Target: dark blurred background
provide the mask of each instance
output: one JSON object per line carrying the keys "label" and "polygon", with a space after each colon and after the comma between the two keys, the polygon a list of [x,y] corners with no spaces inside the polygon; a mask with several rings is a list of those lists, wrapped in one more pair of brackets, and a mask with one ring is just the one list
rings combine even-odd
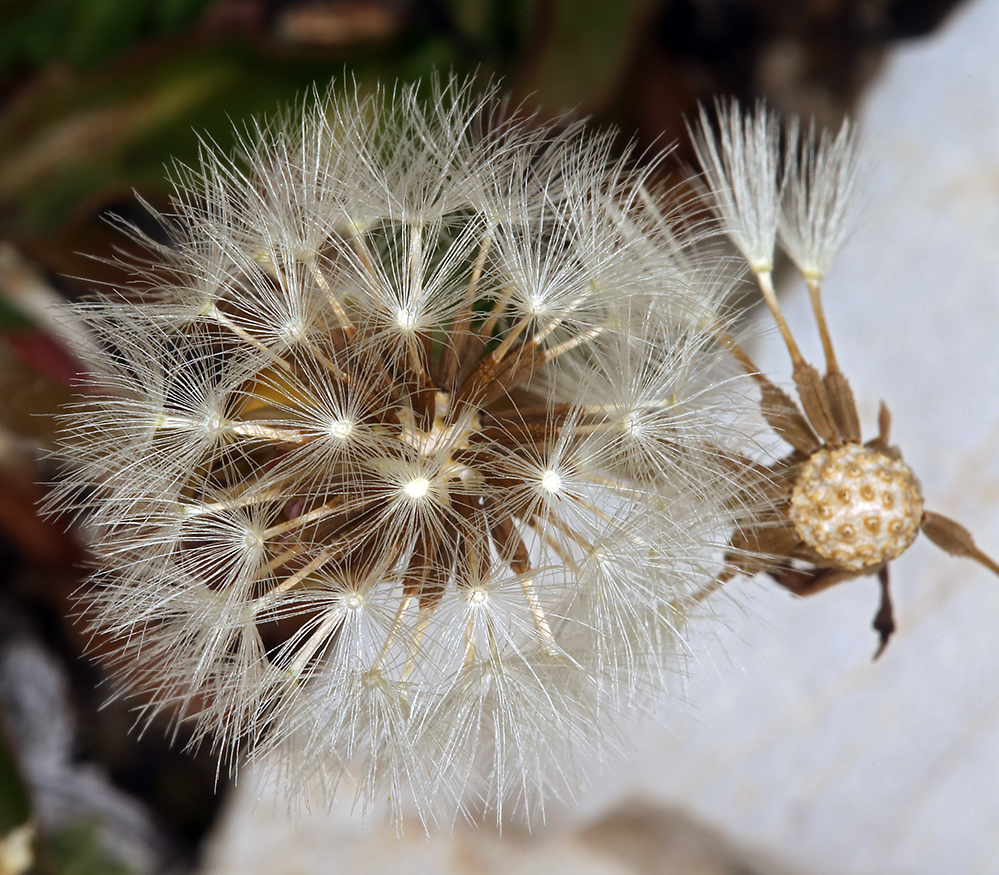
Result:
{"label": "dark blurred background", "polygon": [[234,122],[268,115],[332,81],[413,81],[439,70],[499,77],[514,99],[548,117],[570,112],[622,130],[622,141],[655,148],[685,141],[685,120],[717,95],[765,99],[778,109],[834,126],[850,110],[893,43],[931,33],[958,4],[957,0],[29,0],[0,0],[0,874],[21,872],[17,842],[31,842],[35,872],[190,872],[228,784],[210,751],[185,752],[183,736],[167,740],[155,728],[138,737],[128,731],[133,719],[126,702],[101,707],[111,692],[98,666],[82,654],[92,651],[71,599],[85,572],[85,554],[63,521],[44,519],[34,509],[44,489],[34,484],[57,474],[45,456],[54,426],[51,415],[70,395],[77,370],[56,314],[60,302],[121,278],[108,259],[123,239],[105,220],[112,214],[145,223],[136,192],[156,206],[168,203],[167,172],[173,160],[196,163],[199,135],[229,149]]}

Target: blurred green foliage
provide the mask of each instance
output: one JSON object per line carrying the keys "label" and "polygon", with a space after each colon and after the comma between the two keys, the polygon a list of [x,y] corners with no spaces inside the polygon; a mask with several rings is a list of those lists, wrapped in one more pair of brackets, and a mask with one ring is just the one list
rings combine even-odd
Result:
{"label": "blurred green foliage", "polygon": [[327,80],[343,67],[308,61],[279,61],[255,55],[250,49],[236,45],[156,58],[125,75],[59,78],[31,101],[11,108],[0,135],[0,233],[18,237],[50,230],[73,216],[74,210],[99,208],[101,201],[126,195],[132,187],[154,192],[162,188],[168,162],[173,158],[188,163],[196,159],[199,145],[195,131],[227,148],[233,140],[233,120],[273,111],[281,102],[305,91],[314,80]]}
{"label": "blurred green foliage", "polygon": [[29,819],[29,801],[12,758],[0,738],[0,838],[7,835],[10,831],[22,825]]}
{"label": "blurred green foliage", "polygon": [[83,822],[54,831],[48,835],[36,869],[37,875],[128,875],[132,870],[105,850],[100,844],[99,827],[97,823]]}
{"label": "blurred green foliage", "polygon": [[[265,115],[338,77],[355,77],[362,81],[424,78],[435,70],[499,75],[522,96],[554,113],[592,104],[606,96],[627,57],[636,22],[651,0],[446,0],[427,6],[402,3],[380,9],[396,10],[399,18],[389,33],[326,45],[299,45],[280,36],[280,16],[300,13],[308,3],[259,4],[257,19],[234,26],[217,0],[0,0],[0,83],[10,94],[0,109],[0,236],[17,240],[44,235],[130,196],[134,187],[150,197],[165,196],[165,169],[171,160],[197,161],[198,132],[225,150],[233,144],[233,122]],[[346,15],[364,7],[363,3],[329,5],[330,14]]]}
{"label": "blurred green foliage", "polygon": [[42,0],[35,2],[20,0],[0,0],[0,77],[7,76],[21,68],[40,68],[55,60],[66,60],[81,69],[87,69],[105,62],[126,51],[138,41],[166,35],[192,24],[213,0]]}

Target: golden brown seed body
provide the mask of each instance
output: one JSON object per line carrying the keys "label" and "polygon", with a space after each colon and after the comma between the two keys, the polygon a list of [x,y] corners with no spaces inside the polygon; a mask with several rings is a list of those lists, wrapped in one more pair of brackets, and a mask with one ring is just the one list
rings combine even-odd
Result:
{"label": "golden brown seed body", "polygon": [[923,516],[923,500],[918,481],[904,462],[872,447],[851,443],[835,448],[817,450],[803,466],[792,488],[790,518],[801,540],[838,568],[858,572],[879,567],[900,555],[917,536]]}

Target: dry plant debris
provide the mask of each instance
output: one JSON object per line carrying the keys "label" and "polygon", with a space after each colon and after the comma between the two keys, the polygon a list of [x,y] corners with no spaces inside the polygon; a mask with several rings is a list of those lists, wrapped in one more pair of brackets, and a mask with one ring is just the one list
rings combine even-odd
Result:
{"label": "dry plant debris", "polygon": [[[796,122],[782,132],[778,120],[762,106],[745,116],[738,105],[718,105],[720,132],[717,138],[703,112],[695,139],[712,200],[729,237],[747,261],[789,352],[799,404],[762,374],[738,343],[722,330],[718,335],[760,387],[762,412],[772,429],[794,449],[785,459],[755,469],[756,486],[771,497],[771,507],[733,537],[721,583],[740,571],[751,575],[763,571],[792,592],[805,597],[861,575],[877,575],[882,597],[873,624],[881,639],[875,657],[881,654],[895,629],[887,564],[906,550],[920,531],[949,554],[971,558],[999,575],[999,565],[976,547],[971,534],[955,521],[925,508],[919,482],[889,438],[890,412],[882,401],[877,436],[863,443],[858,412],[848,380],[840,370],[822,306],[821,283],[845,237],[854,214],[863,167],[856,128],[846,121],[836,136],[810,129],[803,137]],[[805,279],[825,356],[826,374],[804,360],[776,298],[771,276],[777,238]]]}

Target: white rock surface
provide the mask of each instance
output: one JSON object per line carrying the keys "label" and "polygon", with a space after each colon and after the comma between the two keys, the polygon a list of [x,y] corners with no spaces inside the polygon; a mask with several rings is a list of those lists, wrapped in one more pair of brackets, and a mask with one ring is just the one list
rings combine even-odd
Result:
{"label": "white rock surface", "polygon": [[[716,606],[725,623],[707,624],[696,640],[684,706],[667,715],[668,727],[646,721],[636,729],[630,763],[602,776],[572,810],[550,811],[549,825],[530,838],[461,832],[452,840],[414,836],[398,842],[388,830],[366,834],[345,809],[291,823],[268,802],[254,803],[252,780],[242,782],[209,855],[206,874],[357,872],[721,873],[737,853],[722,849],[680,869],[667,868],[665,845],[644,858],[621,850],[648,840],[650,823],[678,808],[723,833],[759,871],[897,875],[999,872],[999,581],[970,561],[946,556],[923,537],[891,566],[898,632],[879,662],[871,662],[877,639],[870,626],[879,598],[875,580],[863,578],[802,601],[763,581],[739,582]],[[898,50],[862,106],[861,119],[876,163],[869,176],[869,208],[831,273],[826,288],[827,311],[841,364],[853,383],[867,437],[874,434],[878,399],[884,397],[894,413],[893,437],[922,482],[928,506],[967,524],[984,550],[999,553],[999,2],[978,0],[960,9],[934,39]],[[646,831],[634,842],[601,842],[574,832],[635,801],[642,807]],[[813,362],[821,356],[804,293],[785,297],[789,321]],[[790,373],[783,348],[775,335],[758,357],[766,372],[786,379]]]}

